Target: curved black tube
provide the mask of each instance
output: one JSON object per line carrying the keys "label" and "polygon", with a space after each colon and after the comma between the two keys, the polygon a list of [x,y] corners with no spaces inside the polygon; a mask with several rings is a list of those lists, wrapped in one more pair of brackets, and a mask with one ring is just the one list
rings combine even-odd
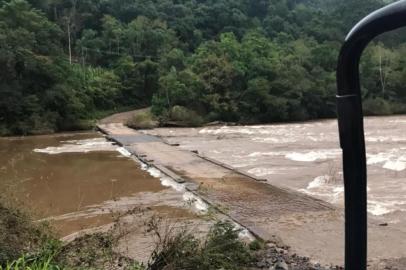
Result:
{"label": "curved black tube", "polygon": [[337,73],[337,106],[341,149],[343,150],[343,165],[345,192],[345,270],[366,270],[367,258],[367,174],[362,105],[359,77],[359,62],[363,51],[371,40],[382,33],[406,26],[406,0],[402,0],[389,5],[369,15],[359,22],[349,33],[341,50],[338,62]]}

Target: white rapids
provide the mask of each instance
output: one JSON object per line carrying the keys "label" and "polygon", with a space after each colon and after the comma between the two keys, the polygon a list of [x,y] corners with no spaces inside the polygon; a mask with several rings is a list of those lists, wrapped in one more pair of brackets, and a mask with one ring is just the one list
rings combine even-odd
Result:
{"label": "white rapids", "polygon": [[[170,143],[178,143],[182,149],[191,150],[196,150],[210,158],[215,159],[261,178],[265,178],[270,184],[290,188],[334,204],[343,208],[344,190],[341,163],[341,150],[339,145],[337,121],[330,120],[313,122],[286,124],[247,126],[230,126],[208,127],[197,129],[161,129],[146,132],[155,135],[165,136]],[[392,215],[398,213],[406,212],[406,132],[406,116],[394,116],[390,117],[374,117],[365,119],[368,171],[368,212],[377,217]]]}

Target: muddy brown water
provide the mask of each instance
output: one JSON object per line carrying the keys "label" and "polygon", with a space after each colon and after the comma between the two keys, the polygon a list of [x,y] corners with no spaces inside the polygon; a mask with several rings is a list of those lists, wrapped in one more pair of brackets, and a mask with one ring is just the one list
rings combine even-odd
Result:
{"label": "muddy brown water", "polygon": [[[180,144],[181,149],[196,150],[202,155],[219,161],[267,180],[268,183],[278,186],[293,189],[329,202],[339,207],[343,207],[343,184],[341,162],[341,151],[338,140],[338,130],[336,121],[328,120],[302,123],[257,126],[213,127],[185,129],[158,129],[145,132],[163,137],[172,144]],[[367,118],[365,122],[368,168],[368,195],[369,202],[368,211],[372,215],[394,223],[400,222],[397,218],[390,218],[396,215],[400,218],[406,210],[406,116],[393,116],[391,117],[377,117]]]}
{"label": "muddy brown water", "polygon": [[[301,123],[250,126],[219,126],[199,128],[186,128],[182,129],[166,128],[144,131],[145,133],[162,137],[168,142],[186,150],[197,151],[201,156],[205,156],[254,175],[265,180],[271,185],[295,190],[333,204],[342,212],[344,200],[344,193],[341,162],[341,151],[339,147],[337,122],[332,120]],[[368,169],[368,188],[369,236],[371,241],[369,242],[370,258],[406,257],[405,241],[406,237],[406,116],[366,118],[365,123]],[[327,228],[321,219],[319,228],[308,228],[309,232],[308,237],[292,233],[283,235],[285,241],[305,247],[307,241],[314,241],[312,234],[329,234],[333,240],[341,242],[343,238],[343,225],[337,224]],[[298,220],[289,221],[270,225],[276,229],[280,227],[282,233]],[[338,249],[326,254],[338,262],[342,261],[342,255]],[[385,247],[385,254],[377,254],[378,246]],[[304,228],[308,217],[301,217]],[[323,254],[324,248],[320,245],[320,254]],[[300,238],[304,243],[296,243]]]}
{"label": "muddy brown water", "polygon": [[79,231],[104,225],[110,223],[116,215],[136,207],[142,208],[149,207],[156,208],[160,212],[178,217],[190,217],[190,213],[185,207],[181,193],[163,186],[158,178],[152,176],[136,162],[132,159],[121,154],[118,147],[107,141],[98,133],[74,133],[45,136],[39,136],[19,138],[0,138],[0,191],[3,197],[17,202],[29,208],[37,218],[50,220],[62,237]]}
{"label": "muddy brown water", "polygon": [[[92,228],[111,223],[115,213],[121,213],[136,207],[150,207],[170,217],[190,218],[190,212],[185,205],[183,192],[163,186],[156,172],[147,171],[138,163],[127,157],[125,152],[105,140],[99,133],[78,133],[22,138],[0,138],[0,192],[23,203],[34,210],[39,219],[50,219],[57,227],[62,237],[84,229]],[[265,179],[272,185],[293,189],[329,202],[341,208],[343,204],[343,192],[341,168],[341,161],[336,122],[328,120],[304,123],[252,126],[191,128],[187,129],[156,129],[145,133],[161,136],[185,150],[198,150],[199,154],[212,158]],[[369,177],[369,212],[373,225],[388,236],[378,239],[380,244],[388,247],[388,254],[405,257],[406,253],[403,244],[406,234],[406,116],[371,118],[366,119],[366,131]],[[271,224],[277,229],[279,225],[285,231],[293,222],[287,219],[286,223]],[[291,233],[291,238],[312,241],[312,237],[300,237]],[[333,227],[322,232],[330,234],[343,228]],[[318,228],[308,228],[315,233],[321,233]],[[129,242],[135,243],[141,238],[137,236]],[[305,220],[312,217],[299,217]],[[123,248],[128,249],[127,243]]]}

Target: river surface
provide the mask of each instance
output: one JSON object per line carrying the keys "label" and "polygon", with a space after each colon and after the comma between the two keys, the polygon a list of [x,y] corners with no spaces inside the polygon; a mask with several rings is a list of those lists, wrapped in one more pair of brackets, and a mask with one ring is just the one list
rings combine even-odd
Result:
{"label": "river surface", "polygon": [[[271,184],[296,190],[329,202],[339,207],[343,206],[344,193],[341,162],[341,151],[339,147],[337,122],[332,120],[286,124],[251,126],[229,126],[176,129],[169,128],[146,131],[146,133],[160,136],[186,150],[197,150],[200,154],[217,160],[267,180]],[[373,218],[406,232],[406,116],[394,116],[392,117],[377,117],[367,118],[365,122],[368,168],[368,211]]]}
{"label": "river surface", "polygon": [[165,178],[156,170],[146,167],[139,162],[129,157],[129,153],[108,141],[98,133],[74,133],[66,134],[17,138],[0,138],[0,190],[3,197],[22,204],[30,209],[38,219],[49,220],[56,228],[61,237],[83,230],[99,227],[110,223],[119,215],[131,210],[145,208],[152,209],[159,214],[182,218],[191,218],[194,214],[185,201],[185,194],[179,190],[172,189],[164,182]]}
{"label": "river surface", "polygon": [[[39,219],[49,220],[57,229],[61,237],[68,236],[80,231],[110,224],[117,216],[135,209],[147,209],[166,217],[182,220],[198,220],[197,214],[205,213],[207,206],[186,192],[184,188],[155,169],[147,167],[131,157],[126,150],[108,141],[98,133],[73,133],[19,138],[0,138],[0,191],[3,197],[29,207]],[[301,123],[252,126],[222,126],[184,129],[166,128],[144,131],[148,134],[159,136],[185,150],[194,151],[264,179],[270,184],[295,190],[326,201],[335,205],[340,209],[343,205],[343,185],[340,153],[336,120]],[[383,225],[382,230],[387,230],[388,239],[405,239],[406,225],[406,116],[367,118],[365,122],[368,166],[368,211],[374,226]],[[140,231],[122,247],[126,250],[147,250],[152,241],[142,237]],[[386,243],[384,237],[379,242],[400,251],[399,256],[406,252],[402,246]],[[131,222],[135,230],[140,229],[142,224],[137,218]],[[146,258],[147,252],[131,255],[136,258]],[[129,243],[138,245],[128,249]]]}

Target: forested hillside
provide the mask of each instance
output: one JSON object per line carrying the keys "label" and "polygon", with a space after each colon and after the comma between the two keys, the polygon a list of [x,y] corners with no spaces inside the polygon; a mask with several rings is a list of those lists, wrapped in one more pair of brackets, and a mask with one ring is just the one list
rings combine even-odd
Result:
{"label": "forested hillside", "polygon": [[[192,124],[217,120],[247,123],[267,123],[277,121],[293,121],[335,116],[335,70],[338,51],[345,36],[353,24],[371,11],[383,6],[387,1],[377,0],[26,0],[0,0],[0,135],[31,134],[85,128],[96,118],[113,111],[151,106],[154,114],[163,122],[176,118],[193,118]],[[399,32],[384,37],[372,44],[365,53],[362,64],[363,89],[366,111],[371,114],[405,113],[406,90],[406,38]]]}

